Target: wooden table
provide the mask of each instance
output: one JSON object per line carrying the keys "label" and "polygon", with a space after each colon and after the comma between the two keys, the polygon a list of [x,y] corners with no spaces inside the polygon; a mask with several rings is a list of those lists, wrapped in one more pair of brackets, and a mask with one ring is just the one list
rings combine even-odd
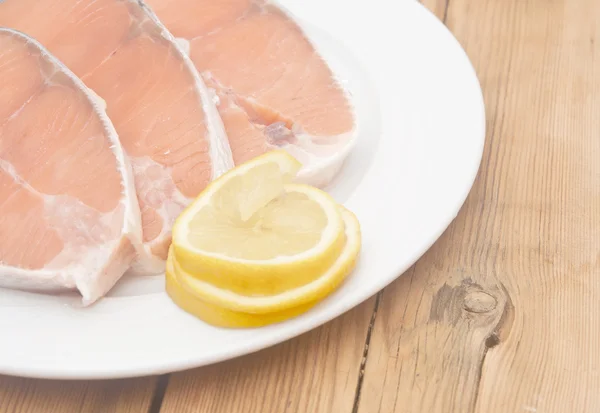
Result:
{"label": "wooden table", "polygon": [[430,251],[402,277],[372,299],[330,323],[300,337],[265,351],[221,364],[177,374],[129,380],[89,382],[59,382],[0,377],[0,413],[140,412],[275,413],[342,413],[399,412],[560,413],[600,412],[600,0],[427,0],[424,4],[443,20],[465,48],[479,75],[487,106],[488,134],[480,174],[460,215]]}

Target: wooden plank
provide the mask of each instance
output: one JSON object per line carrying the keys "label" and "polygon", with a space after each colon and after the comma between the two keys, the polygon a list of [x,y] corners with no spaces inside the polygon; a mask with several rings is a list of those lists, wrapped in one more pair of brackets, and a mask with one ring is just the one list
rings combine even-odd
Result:
{"label": "wooden plank", "polygon": [[481,172],[463,210],[441,240],[404,276],[384,291],[371,337],[358,412],[545,412],[591,412],[600,409],[600,192],[600,26],[597,22],[600,6],[598,0],[477,0],[451,0],[446,21],[473,60],[484,90],[488,119],[488,134]]}
{"label": "wooden plank", "polygon": [[152,377],[124,380],[88,381],[70,381],[38,380],[0,376],[0,413],[97,413],[148,413],[152,402],[153,394],[157,384],[157,379]]}
{"label": "wooden plank", "polygon": [[363,356],[365,340],[376,300],[371,299],[342,316],[319,328],[287,342],[251,355],[207,367],[171,375],[160,413],[241,413],[272,412],[351,413],[354,404],[356,388]]}

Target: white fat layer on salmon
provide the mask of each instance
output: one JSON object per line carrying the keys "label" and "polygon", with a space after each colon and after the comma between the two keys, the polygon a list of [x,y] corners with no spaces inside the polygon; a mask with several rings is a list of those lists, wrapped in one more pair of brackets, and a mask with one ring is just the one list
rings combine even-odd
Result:
{"label": "white fat layer on salmon", "polygon": [[[214,90],[215,101],[224,123],[236,163],[241,163],[267,150],[281,148],[295,156],[303,165],[298,177],[298,181],[324,187],[333,179],[356,143],[359,132],[352,97],[335,74],[329,71],[327,63],[315,44],[304,34],[291,13],[270,1],[258,0],[228,0],[218,4],[205,0],[146,0],[158,16],[179,41],[185,44],[189,54],[207,85]],[[345,119],[339,121],[346,126],[333,128],[327,116],[334,116],[346,111]],[[330,103],[324,96],[328,93],[335,95],[335,103]],[[307,124],[307,118],[312,114],[317,121]],[[320,131],[318,125],[321,118],[326,125]],[[256,139],[262,139],[263,143],[256,143]]]}
{"label": "white fat layer on salmon", "polygon": [[176,38],[175,40],[183,52],[188,56],[189,56],[190,50],[190,42],[185,39],[181,38]]}
{"label": "white fat layer on salmon", "polygon": [[190,203],[190,199],[184,196],[177,188],[170,175],[163,172],[168,169],[154,161],[149,157],[142,158],[132,158],[132,167],[136,178],[136,191],[139,197],[142,197],[146,203],[145,208],[151,208],[160,216],[163,221],[160,234],[153,240],[146,243],[147,256],[145,268],[155,268],[158,272],[164,265],[164,261],[151,253],[152,248],[160,245],[160,242],[166,237],[170,237],[172,227],[176,219],[182,210]]}
{"label": "white fat layer on salmon", "polygon": [[[9,176],[19,186],[19,190],[27,191],[43,200],[43,211],[44,217],[64,242],[63,249],[50,261],[41,268],[34,269],[9,265],[0,258],[0,287],[42,291],[78,290],[81,294],[85,305],[91,304],[106,293],[126,271],[135,256],[135,245],[141,245],[141,224],[139,208],[134,188],[132,171],[114,128],[104,109],[104,103],[94,94],[65,66],[46,50],[40,43],[26,35],[15,30],[0,28],[0,36],[9,36],[18,40],[27,48],[29,54],[39,56],[40,72],[44,77],[44,82],[69,88],[75,90],[92,109],[92,116],[98,117],[107,141],[107,146],[114,157],[121,182],[121,195],[117,205],[112,211],[101,213],[72,196],[42,193],[31,186],[8,161],[0,160],[0,171]],[[20,112],[32,99],[28,99],[19,109]],[[28,236],[28,234],[9,234],[13,236]]]}

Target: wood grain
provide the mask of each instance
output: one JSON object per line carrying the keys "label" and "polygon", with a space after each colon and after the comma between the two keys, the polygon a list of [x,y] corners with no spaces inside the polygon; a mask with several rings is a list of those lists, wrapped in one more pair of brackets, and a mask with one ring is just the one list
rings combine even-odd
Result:
{"label": "wood grain", "polygon": [[403,277],[384,291],[372,334],[360,398],[359,412],[545,412],[600,412],[600,218],[600,24],[600,2],[593,0],[450,0],[446,22],[473,60],[484,91],[488,120],[488,134],[481,172],[462,212],[437,244]]}
{"label": "wood grain", "polygon": [[351,412],[353,408],[366,337],[375,303],[375,299],[371,299],[324,326],[275,347],[247,356],[219,364],[172,375],[162,405],[161,413],[233,413],[308,412],[312,413]]}
{"label": "wood grain", "polygon": [[157,381],[156,377],[150,377],[138,379],[103,381],[61,381],[37,380],[0,376],[0,413],[145,413],[149,411]]}

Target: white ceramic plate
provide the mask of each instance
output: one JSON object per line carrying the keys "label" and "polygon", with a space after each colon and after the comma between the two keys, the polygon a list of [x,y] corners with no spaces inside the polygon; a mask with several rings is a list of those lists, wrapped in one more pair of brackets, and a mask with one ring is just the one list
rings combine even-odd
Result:
{"label": "white ceramic plate", "polygon": [[399,276],[427,250],[455,217],[468,193],[478,170],[484,142],[485,118],[482,96],[475,73],[466,55],[447,29],[421,5],[412,0],[302,0],[284,0],[283,5],[295,15],[353,95],[357,108],[360,129],[359,144],[330,191],[359,217],[364,235],[362,255],[357,269],[338,291],[308,313],[286,322],[258,329],[232,330],[213,328],[183,312],[164,294],[162,277],[126,279],[107,297],[91,308],[79,308],[74,297],[56,297],[0,290],[0,373],[44,378],[110,378],[156,374],[201,366],[259,350],[291,338],[327,322],[367,299]]}

